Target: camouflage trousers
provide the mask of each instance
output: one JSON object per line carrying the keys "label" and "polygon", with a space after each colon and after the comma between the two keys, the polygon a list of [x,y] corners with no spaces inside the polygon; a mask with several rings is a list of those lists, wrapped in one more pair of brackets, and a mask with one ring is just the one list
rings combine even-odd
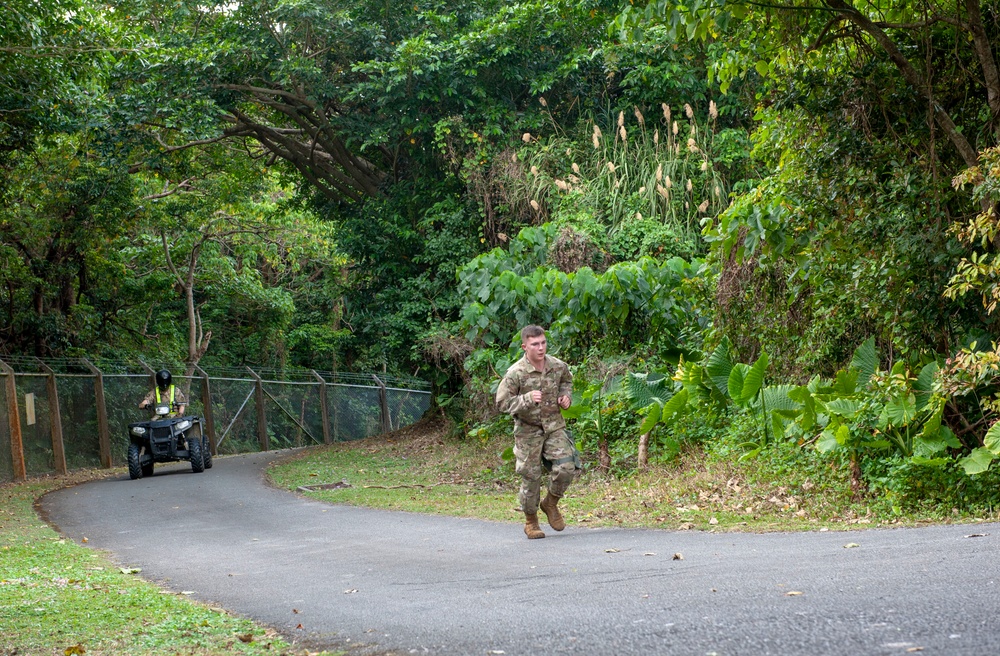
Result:
{"label": "camouflage trousers", "polygon": [[514,452],[516,459],[516,471],[522,478],[519,494],[519,500],[523,511],[528,514],[536,514],[539,506],[541,480],[543,472],[543,458],[551,463],[551,469],[549,473],[548,492],[556,497],[562,497],[576,476],[576,467],[574,463],[575,447],[563,428],[546,434],[540,427],[523,426],[515,434]]}

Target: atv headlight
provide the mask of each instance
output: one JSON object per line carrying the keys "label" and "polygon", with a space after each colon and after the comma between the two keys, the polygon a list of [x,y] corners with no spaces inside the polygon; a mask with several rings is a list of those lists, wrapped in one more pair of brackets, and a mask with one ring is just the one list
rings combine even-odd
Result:
{"label": "atv headlight", "polygon": [[175,429],[180,432],[187,430],[192,425],[190,420],[184,420],[179,422],[175,425]]}
{"label": "atv headlight", "polygon": [[146,428],[142,426],[136,426],[132,428],[132,434],[141,436],[145,434],[146,430]]}

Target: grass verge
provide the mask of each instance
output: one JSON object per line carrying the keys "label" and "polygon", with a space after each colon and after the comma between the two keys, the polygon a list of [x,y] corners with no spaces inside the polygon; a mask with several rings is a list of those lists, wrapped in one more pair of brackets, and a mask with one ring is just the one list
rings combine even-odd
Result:
{"label": "grass verge", "polygon": [[[752,460],[740,460],[737,453],[724,447],[709,450],[696,445],[686,448],[676,459],[616,478],[586,470],[571,488],[561,505],[570,525],[644,527],[678,530],[749,531],[843,530],[879,526],[920,525],[932,523],[997,521],[999,515],[990,508],[960,511],[948,505],[928,504],[901,508],[885,497],[859,501],[852,499],[847,466],[792,444],[777,444]],[[424,421],[400,431],[359,441],[318,447],[276,464],[270,471],[271,480],[279,487],[294,490],[302,486],[338,485],[332,489],[306,492],[318,500],[378,508],[517,522],[524,521],[516,500],[519,481],[512,463],[502,461],[499,454],[513,441],[509,436],[495,436],[485,441],[455,436],[445,423]]]}
{"label": "grass verge", "polygon": [[229,654],[265,655],[310,653],[300,649],[294,649],[279,634],[254,623],[163,590],[137,576],[138,572],[118,567],[100,553],[66,540],[38,518],[34,508],[35,500],[50,490],[108,474],[104,472],[78,472],[68,477],[37,479],[25,483],[0,486],[0,656],[128,654],[132,656],[159,654],[180,654],[198,656]]}

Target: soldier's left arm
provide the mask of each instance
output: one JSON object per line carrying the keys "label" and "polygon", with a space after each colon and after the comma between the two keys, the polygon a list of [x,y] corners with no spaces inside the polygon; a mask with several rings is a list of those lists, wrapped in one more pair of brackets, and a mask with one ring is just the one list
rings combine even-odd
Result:
{"label": "soldier's left arm", "polygon": [[572,398],[572,390],[573,386],[572,379],[572,375],[568,366],[563,362],[562,370],[560,374],[559,385],[559,396],[567,396]]}

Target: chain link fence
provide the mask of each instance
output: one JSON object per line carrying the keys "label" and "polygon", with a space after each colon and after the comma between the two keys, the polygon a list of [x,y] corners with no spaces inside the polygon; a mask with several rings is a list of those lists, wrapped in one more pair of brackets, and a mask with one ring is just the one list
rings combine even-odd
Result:
{"label": "chain link fence", "polygon": [[[185,414],[202,416],[213,454],[234,454],[361,439],[414,423],[429,408],[431,395],[428,383],[420,380],[379,375],[313,371],[285,371],[224,368],[206,370],[174,364],[174,384],[189,399]],[[0,483],[21,480],[27,477],[93,467],[125,466],[129,423],[148,419],[148,412],[137,405],[153,387],[153,369],[143,363],[93,362],[81,359],[44,360],[21,357],[0,358]]]}

